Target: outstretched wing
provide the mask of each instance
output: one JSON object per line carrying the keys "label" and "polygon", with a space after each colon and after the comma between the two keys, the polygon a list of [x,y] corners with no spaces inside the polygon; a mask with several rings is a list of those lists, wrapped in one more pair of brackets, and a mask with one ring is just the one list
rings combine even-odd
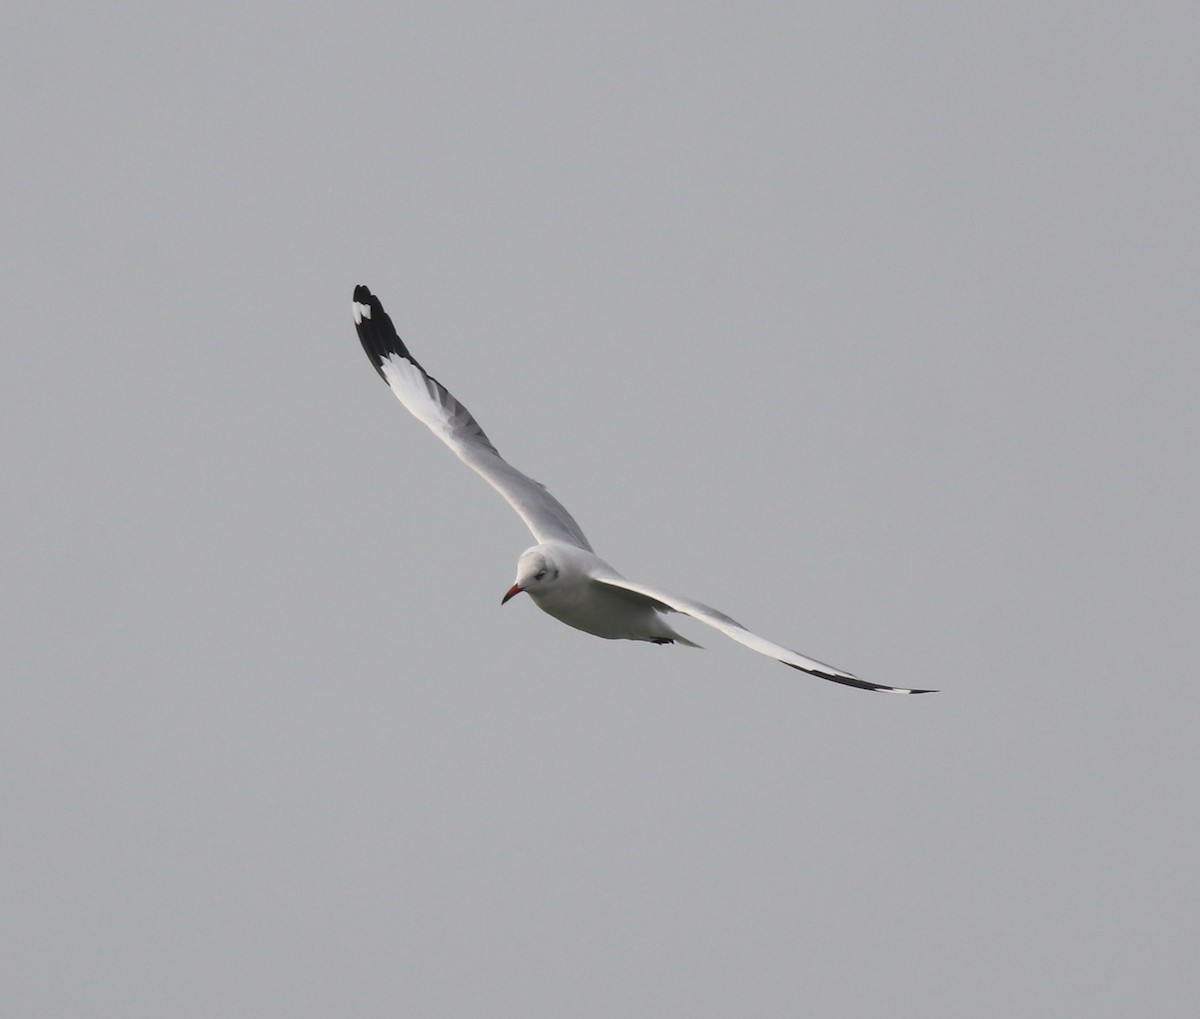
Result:
{"label": "outstretched wing", "polygon": [[710,626],[747,647],[791,667],[830,681],[867,690],[905,694],[937,692],[933,690],[898,688],[872,683],[802,655],[755,634],[727,615],[704,604],[616,576],[593,576],[593,581],[626,591],[642,598],[659,610],[684,614]]}
{"label": "outstretched wing", "polygon": [[358,285],[353,294],[353,316],[360,341],[379,374],[406,408],[449,446],[459,458],[491,484],[519,514],[539,542],[555,539],[591,551],[591,547],[579,526],[566,509],[540,484],[514,468],[504,460],[470,413],[442,384],[427,374],[407,349],[378,299],[364,286]]}

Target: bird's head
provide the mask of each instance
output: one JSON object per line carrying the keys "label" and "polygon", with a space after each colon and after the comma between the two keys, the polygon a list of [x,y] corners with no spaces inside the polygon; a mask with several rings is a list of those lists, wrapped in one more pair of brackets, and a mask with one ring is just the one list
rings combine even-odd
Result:
{"label": "bird's head", "polygon": [[516,580],[503,597],[501,605],[519,593],[528,591],[533,597],[547,589],[559,578],[560,568],[547,548],[539,545],[525,551],[518,560]]}

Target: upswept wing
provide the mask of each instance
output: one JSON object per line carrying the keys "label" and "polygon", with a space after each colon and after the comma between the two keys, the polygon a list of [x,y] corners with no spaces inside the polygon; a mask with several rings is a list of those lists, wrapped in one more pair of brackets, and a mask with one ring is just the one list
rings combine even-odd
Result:
{"label": "upswept wing", "polygon": [[557,540],[591,551],[590,545],[576,521],[546,488],[505,462],[469,411],[440,383],[425,372],[401,340],[379,300],[363,285],[356,286],[353,298],[354,321],[362,345],[375,368],[405,407],[449,446],[459,458],[491,484],[518,513],[538,541]]}
{"label": "upswept wing", "polygon": [[802,655],[755,634],[727,615],[707,605],[616,576],[593,576],[593,581],[620,589],[642,598],[659,610],[684,614],[710,626],[750,649],[774,659],[788,666],[830,681],[867,690],[905,694],[937,692],[933,690],[898,688],[872,683]]}

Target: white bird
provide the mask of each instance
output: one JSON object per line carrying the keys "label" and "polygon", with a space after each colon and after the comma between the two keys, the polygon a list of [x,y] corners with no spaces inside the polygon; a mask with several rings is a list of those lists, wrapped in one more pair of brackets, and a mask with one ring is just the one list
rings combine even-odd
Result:
{"label": "white bird", "polygon": [[626,579],[595,554],[577,522],[546,488],[505,462],[469,411],[417,362],[398,335],[380,300],[361,284],[353,292],[353,316],[359,338],[374,367],[405,407],[449,446],[459,458],[492,485],[520,515],[538,542],[519,556],[515,581],[501,600],[502,605],[521,592],[527,593],[539,608],[568,625],[604,638],[699,646],[674,631],[663,616],[667,613],[682,613],[712,627],[745,646],[793,668],[827,680],[867,690],[911,694],[935,691],[891,687],[868,682],[763,638],[713,607]]}

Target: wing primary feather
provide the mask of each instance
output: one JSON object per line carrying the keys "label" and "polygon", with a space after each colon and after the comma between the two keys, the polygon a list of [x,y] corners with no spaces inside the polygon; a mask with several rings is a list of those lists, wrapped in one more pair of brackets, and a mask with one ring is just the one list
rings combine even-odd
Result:
{"label": "wing primary feather", "polygon": [[364,285],[358,285],[354,292],[354,307],[357,333],[364,349],[380,377],[391,387],[392,381],[386,372],[386,362],[395,355],[408,362],[424,379],[430,398],[445,407],[454,419],[468,425],[476,437],[484,441],[493,452],[498,452],[468,410],[451,394],[445,386],[427,372],[411,353],[397,332],[392,321],[379,300]]}
{"label": "wing primary feather", "polygon": [[382,366],[385,355],[395,352],[420,368],[398,335],[391,320],[378,301],[364,285],[357,285],[354,291],[353,306],[357,334],[365,352],[381,378],[387,382]]}

